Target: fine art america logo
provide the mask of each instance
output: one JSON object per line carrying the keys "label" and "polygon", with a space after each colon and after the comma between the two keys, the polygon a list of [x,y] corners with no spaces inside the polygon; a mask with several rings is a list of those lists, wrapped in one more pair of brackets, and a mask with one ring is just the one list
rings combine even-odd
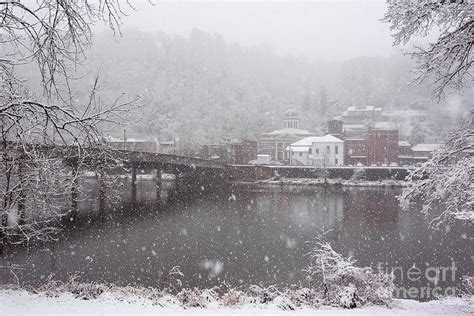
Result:
{"label": "fine art america logo", "polygon": [[440,287],[439,284],[442,283],[453,284],[456,280],[456,272],[457,268],[454,262],[449,266],[428,266],[424,268],[420,268],[413,264],[413,266],[407,269],[400,267],[389,267],[386,263],[378,262],[377,267],[379,273],[393,273],[395,279],[406,285],[411,282],[426,285],[418,286],[405,286],[395,287],[394,296],[398,298],[425,299],[430,299],[442,296],[452,296],[456,294],[456,289],[454,286],[446,287]]}

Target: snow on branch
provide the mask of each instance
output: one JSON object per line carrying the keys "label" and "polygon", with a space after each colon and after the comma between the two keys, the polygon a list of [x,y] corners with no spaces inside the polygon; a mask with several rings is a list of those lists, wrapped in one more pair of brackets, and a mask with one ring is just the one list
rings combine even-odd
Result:
{"label": "snow on branch", "polygon": [[421,82],[427,80],[433,81],[435,97],[440,98],[448,91],[454,91],[462,89],[468,82],[472,82],[473,51],[474,37],[474,4],[470,1],[449,1],[429,0],[425,1],[399,0],[393,1],[387,0],[388,8],[382,21],[390,24],[390,28],[393,32],[394,45],[407,44],[412,38],[420,36],[425,37],[432,31],[439,30],[440,36],[426,47],[416,47],[416,51],[411,54],[418,60],[416,81]]}
{"label": "snow on branch", "polygon": [[409,184],[403,191],[399,199],[403,208],[407,209],[412,202],[421,201],[426,205],[425,212],[430,213],[433,207],[437,206],[442,208],[442,212],[431,221],[431,224],[434,228],[443,222],[455,219],[474,221],[474,191],[473,174],[474,133],[472,127],[473,116],[471,115],[463,121],[458,129],[450,133],[441,147],[435,152],[430,160],[418,167],[410,171],[406,179]]}
{"label": "snow on branch", "polygon": [[11,47],[8,58],[0,58],[0,65],[9,64],[22,64],[34,61],[38,65],[44,91],[49,97],[54,94],[58,97],[67,99],[70,95],[69,80],[72,72],[78,63],[85,59],[85,51],[92,43],[92,26],[100,21],[106,23],[115,34],[121,34],[122,18],[127,15],[127,8],[134,10],[131,2],[122,0],[99,0],[95,1],[87,0],[66,1],[62,0],[46,1],[19,1],[0,1],[0,9],[1,29],[0,44],[5,44]]}

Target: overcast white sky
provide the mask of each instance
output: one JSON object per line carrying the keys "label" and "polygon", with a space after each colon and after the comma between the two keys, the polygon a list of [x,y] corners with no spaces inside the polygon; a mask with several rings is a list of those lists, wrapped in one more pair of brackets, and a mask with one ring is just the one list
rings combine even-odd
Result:
{"label": "overcast white sky", "polygon": [[124,20],[126,26],[148,31],[161,31],[166,33],[187,36],[194,27],[210,32],[221,34],[227,42],[235,42],[248,46],[267,46],[281,54],[303,55],[311,59],[342,60],[359,56],[388,56],[392,50],[390,33],[387,26],[379,21],[385,10],[385,1],[365,1],[361,0],[345,1],[308,1],[304,2],[288,1],[279,2],[265,1],[159,1],[155,0],[155,6],[148,5],[146,0],[135,0],[131,2],[139,9]]}

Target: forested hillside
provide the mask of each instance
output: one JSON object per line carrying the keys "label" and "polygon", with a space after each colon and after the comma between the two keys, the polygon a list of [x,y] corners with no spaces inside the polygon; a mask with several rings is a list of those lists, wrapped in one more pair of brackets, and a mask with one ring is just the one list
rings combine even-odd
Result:
{"label": "forested hillside", "polygon": [[[282,114],[292,103],[303,112],[302,127],[315,132],[322,131],[327,118],[338,114],[349,105],[375,105],[388,109],[422,108],[438,106],[429,100],[430,96],[424,86],[408,85],[411,79],[409,70],[413,65],[409,58],[397,52],[390,57],[361,57],[339,63],[310,60],[292,56],[279,56],[266,48],[250,48],[228,43],[220,35],[207,33],[196,29],[186,38],[158,33],[154,34],[127,29],[119,39],[111,34],[103,34],[97,37],[84,71],[87,75],[79,80],[81,87],[90,87],[94,76],[99,75],[101,102],[111,102],[123,94],[127,96],[143,95],[142,101],[145,105],[126,128],[130,135],[144,135],[162,140],[178,139],[182,150],[193,151],[201,144],[218,141],[221,137],[236,137],[255,138],[263,132],[280,127]],[[114,130],[110,134],[121,135],[122,130]],[[88,97],[85,93],[77,98],[82,101]]]}

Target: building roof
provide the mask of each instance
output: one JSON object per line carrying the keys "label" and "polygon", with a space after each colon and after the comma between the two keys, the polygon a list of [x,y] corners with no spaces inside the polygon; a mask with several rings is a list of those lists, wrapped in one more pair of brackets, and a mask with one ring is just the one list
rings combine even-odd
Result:
{"label": "building roof", "polygon": [[374,128],[378,130],[396,130],[398,129],[397,125],[393,122],[377,122],[374,124]]}
{"label": "building roof", "polygon": [[368,129],[366,125],[364,124],[344,124],[343,127],[343,129],[347,131],[358,130],[364,130]]}
{"label": "building roof", "polygon": [[335,143],[333,142],[343,143],[343,140],[341,140],[333,136],[333,135],[328,134],[324,136],[315,136],[307,137],[303,139],[292,144],[291,145],[292,149],[294,147],[310,146],[314,143]]}
{"label": "building roof", "polygon": [[412,151],[420,151],[427,152],[425,151],[431,152],[435,150],[441,146],[441,144],[418,144],[412,147]]}
{"label": "building roof", "polygon": [[295,128],[284,128],[282,129],[274,130],[274,131],[263,134],[265,135],[311,135],[311,134],[309,131]]}
{"label": "building roof", "polygon": [[416,116],[425,116],[427,115],[427,111],[425,110],[421,110],[407,109],[405,110],[396,110],[392,111],[389,113],[387,113],[387,116],[394,117],[406,117],[410,118]]}
{"label": "building roof", "polygon": [[284,119],[285,118],[296,118],[298,117],[298,113],[295,109],[294,106],[290,106],[290,107],[285,113]]}
{"label": "building roof", "polygon": [[[295,147],[291,146],[291,151],[294,152],[308,152],[308,151],[311,146],[299,146]],[[290,146],[289,145],[286,149],[286,150],[290,150]]]}
{"label": "building roof", "polygon": [[352,106],[348,107],[347,111],[372,111],[376,108],[373,106]]}

